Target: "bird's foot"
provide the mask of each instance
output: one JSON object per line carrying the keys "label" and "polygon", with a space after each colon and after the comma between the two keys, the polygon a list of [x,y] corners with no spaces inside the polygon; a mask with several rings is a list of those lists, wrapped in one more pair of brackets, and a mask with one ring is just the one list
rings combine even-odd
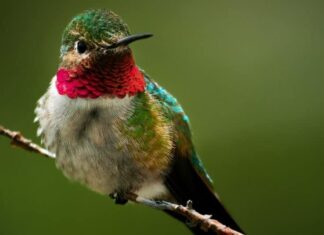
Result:
{"label": "bird's foot", "polygon": [[128,201],[129,200],[125,198],[125,194],[123,193],[119,193],[116,192],[109,194],[109,197],[113,199],[115,203],[116,204],[121,205],[125,205]]}

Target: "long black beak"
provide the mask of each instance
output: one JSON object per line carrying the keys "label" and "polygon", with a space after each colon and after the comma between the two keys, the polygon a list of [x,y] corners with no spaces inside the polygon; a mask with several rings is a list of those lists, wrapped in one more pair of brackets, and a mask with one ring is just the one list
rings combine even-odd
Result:
{"label": "long black beak", "polygon": [[141,33],[143,34],[139,34],[131,35],[121,39],[114,43],[110,45],[105,47],[107,49],[111,49],[116,48],[120,46],[124,46],[129,44],[135,41],[136,41],[152,37],[154,35],[150,33]]}

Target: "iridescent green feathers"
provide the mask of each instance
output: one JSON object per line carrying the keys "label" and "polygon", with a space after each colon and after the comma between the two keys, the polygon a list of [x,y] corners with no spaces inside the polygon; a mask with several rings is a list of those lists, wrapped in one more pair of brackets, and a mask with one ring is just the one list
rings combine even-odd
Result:
{"label": "iridescent green feathers", "polygon": [[212,180],[208,174],[194,148],[192,141],[191,133],[188,116],[185,113],[181,106],[173,96],[163,88],[161,87],[150,78],[142,71],[145,75],[146,83],[146,91],[153,96],[158,103],[162,110],[165,117],[173,123],[174,131],[174,142],[175,146],[182,156],[188,157],[193,166],[197,172],[207,184],[212,189]]}
{"label": "iridescent green feathers", "polygon": [[129,30],[127,24],[116,14],[111,11],[103,9],[93,10],[86,11],[74,17],[64,30],[62,40],[61,54],[65,53],[70,49],[74,47],[75,40],[83,39],[89,43],[98,44],[110,44],[116,41],[116,39],[124,37],[130,35]]}
{"label": "iridescent green feathers", "polygon": [[126,121],[120,123],[120,131],[125,135],[129,137],[126,146],[129,151],[138,164],[144,165],[145,168],[153,172],[166,172],[170,165],[172,159],[173,141],[173,126],[171,120],[164,115],[161,107],[150,94],[143,92],[138,94],[132,101],[134,106],[134,111]]}

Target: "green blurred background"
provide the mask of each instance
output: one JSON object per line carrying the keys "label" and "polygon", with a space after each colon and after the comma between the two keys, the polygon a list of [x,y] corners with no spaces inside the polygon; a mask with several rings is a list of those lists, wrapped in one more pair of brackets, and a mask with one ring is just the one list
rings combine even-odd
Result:
{"label": "green blurred background", "polygon": [[[151,32],[155,34],[155,38],[132,45],[137,61],[149,74],[178,98],[191,118],[195,143],[222,199],[248,234],[322,234],[324,229],[323,149],[324,131],[323,125],[324,25],[324,1],[211,1],[133,1],[91,0],[65,1],[11,1],[1,2],[0,33],[0,69],[0,123],[15,130],[20,130],[27,136],[36,140],[33,110],[37,99],[44,93],[51,78],[57,69],[61,34],[65,26],[74,15],[88,8],[109,8],[121,15],[134,32]],[[189,234],[185,227],[158,211],[136,205],[116,206],[109,200],[65,179],[59,171],[55,169],[54,162],[25,151],[11,148],[7,139],[0,138],[0,235],[75,234]]]}

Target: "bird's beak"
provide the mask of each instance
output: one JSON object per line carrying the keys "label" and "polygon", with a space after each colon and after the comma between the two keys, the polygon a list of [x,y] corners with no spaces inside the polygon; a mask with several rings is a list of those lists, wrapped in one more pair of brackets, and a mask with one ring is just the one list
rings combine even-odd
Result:
{"label": "bird's beak", "polygon": [[116,48],[120,46],[125,46],[135,41],[142,40],[140,39],[145,39],[153,36],[153,34],[149,33],[144,33],[140,34],[136,34],[125,37],[112,44],[108,46],[105,46],[106,49],[111,49]]}

